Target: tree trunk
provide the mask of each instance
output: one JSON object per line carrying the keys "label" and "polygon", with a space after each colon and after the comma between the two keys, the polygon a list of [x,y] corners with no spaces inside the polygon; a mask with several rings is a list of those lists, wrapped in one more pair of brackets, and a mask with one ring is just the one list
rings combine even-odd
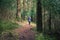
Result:
{"label": "tree trunk", "polygon": [[49,17],[49,30],[51,33],[51,7],[50,9],[49,12],[50,10]]}
{"label": "tree trunk", "polygon": [[26,0],[23,0],[23,15],[22,13],[23,17],[22,15],[23,20],[25,20],[26,8]]}
{"label": "tree trunk", "polygon": [[41,0],[37,0],[37,30],[38,32],[42,32],[42,9],[41,4]]}
{"label": "tree trunk", "polygon": [[21,17],[20,14],[21,16],[20,11],[21,11],[20,0],[17,0],[17,9],[16,18],[20,18]]}

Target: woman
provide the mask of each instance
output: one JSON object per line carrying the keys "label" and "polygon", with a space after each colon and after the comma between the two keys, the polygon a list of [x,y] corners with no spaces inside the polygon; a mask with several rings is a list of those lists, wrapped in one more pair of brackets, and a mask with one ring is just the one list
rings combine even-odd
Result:
{"label": "woman", "polygon": [[31,19],[30,15],[28,18],[29,25],[30,25]]}

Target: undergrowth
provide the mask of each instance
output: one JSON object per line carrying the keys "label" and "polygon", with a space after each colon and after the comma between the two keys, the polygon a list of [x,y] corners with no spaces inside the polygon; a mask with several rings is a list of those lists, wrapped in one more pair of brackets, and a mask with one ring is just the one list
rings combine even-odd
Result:
{"label": "undergrowth", "polygon": [[2,33],[4,31],[8,30],[12,30],[18,27],[19,25],[16,23],[10,22],[12,21],[4,20],[0,20],[0,33]]}
{"label": "undergrowth", "polygon": [[38,33],[40,34],[36,34],[36,40],[56,40],[55,37],[52,37],[48,35],[43,35],[43,33]]}
{"label": "undergrowth", "polygon": [[47,34],[37,32],[37,28],[35,27],[31,29],[36,33],[35,36],[35,40],[56,40],[56,36],[55,38],[52,34],[52,36]]}
{"label": "undergrowth", "polygon": [[2,34],[0,36],[0,40],[19,40],[19,35],[14,32],[8,31],[4,31],[6,32],[2,32]]}

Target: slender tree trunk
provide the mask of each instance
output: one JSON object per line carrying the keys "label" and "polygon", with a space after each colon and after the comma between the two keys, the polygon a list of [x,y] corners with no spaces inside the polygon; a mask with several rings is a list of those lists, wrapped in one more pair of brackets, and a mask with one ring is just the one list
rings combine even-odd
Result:
{"label": "slender tree trunk", "polygon": [[20,4],[20,0],[17,0],[17,9],[16,18],[19,17],[20,17],[20,10],[21,12]]}
{"label": "slender tree trunk", "polygon": [[16,19],[18,15],[18,0],[17,1],[17,8]]}
{"label": "slender tree trunk", "polygon": [[23,19],[24,20],[25,20],[26,8],[26,0],[23,0],[23,17],[22,15]]}
{"label": "slender tree trunk", "polygon": [[37,30],[38,32],[42,32],[42,11],[41,0],[37,0]]}

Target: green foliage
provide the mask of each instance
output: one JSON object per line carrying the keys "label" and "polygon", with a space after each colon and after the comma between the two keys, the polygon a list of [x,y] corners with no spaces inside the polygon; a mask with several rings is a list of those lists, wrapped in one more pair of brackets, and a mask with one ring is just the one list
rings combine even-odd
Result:
{"label": "green foliage", "polygon": [[17,5],[16,0],[0,0],[0,18],[2,19],[6,19],[10,20],[8,19],[14,20],[16,16],[16,11],[17,13],[16,8],[17,10]]}
{"label": "green foliage", "polygon": [[38,33],[40,34],[36,34],[36,40],[55,40],[55,37],[51,37],[48,35],[43,35],[43,33]]}
{"label": "green foliage", "polygon": [[18,24],[10,22],[11,21],[6,21],[0,20],[0,31],[2,32],[3,31],[10,30],[14,29],[18,27]]}
{"label": "green foliage", "polygon": [[17,33],[10,31],[7,31],[3,32],[0,36],[0,40],[18,40],[19,38],[18,39],[19,35]]}
{"label": "green foliage", "polygon": [[[47,9],[45,10],[50,10],[51,9],[54,14],[58,14],[56,13],[60,14],[60,0],[42,0],[42,6],[43,6]],[[48,7],[49,7],[49,8],[48,9]]]}
{"label": "green foliage", "polygon": [[[10,8],[14,6],[14,3],[17,1],[15,0],[11,1],[13,0],[0,0],[0,7]],[[13,4],[13,5],[12,6],[12,4]]]}

